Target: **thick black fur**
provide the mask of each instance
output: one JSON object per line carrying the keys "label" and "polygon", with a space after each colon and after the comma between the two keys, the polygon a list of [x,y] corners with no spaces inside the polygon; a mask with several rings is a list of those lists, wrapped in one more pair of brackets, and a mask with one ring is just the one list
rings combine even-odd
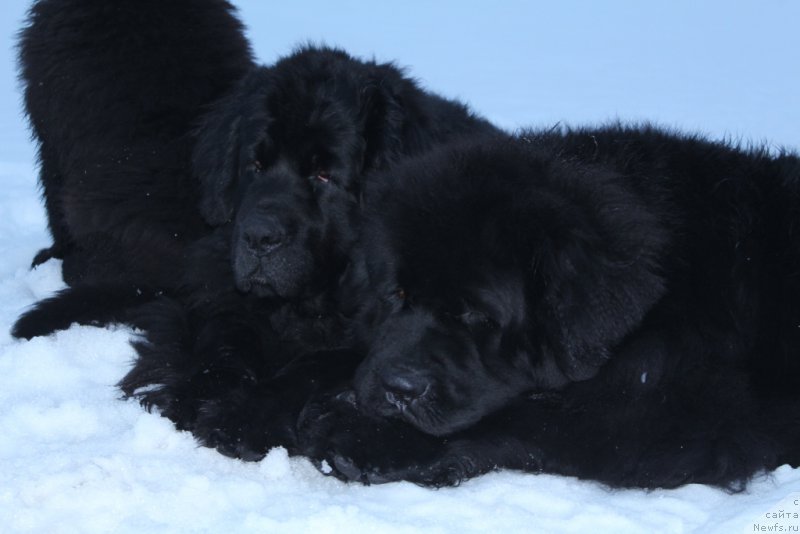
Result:
{"label": "thick black fur", "polygon": [[284,340],[272,329],[260,306],[250,315],[241,313],[242,322],[235,324],[228,315],[221,321],[212,316],[188,313],[182,304],[164,299],[142,307],[131,322],[148,325],[149,329],[134,345],[138,354],[135,366],[119,384],[126,396],[138,398],[147,409],[157,409],[161,415],[173,421],[178,429],[190,431],[201,445],[215,448],[224,455],[251,461],[260,460],[272,447],[283,446],[293,454],[298,454],[296,424],[299,416],[310,398],[329,393],[343,384],[347,384],[361,358],[356,353],[346,350],[309,352],[303,344]]}
{"label": "thick black fur", "polygon": [[540,132],[448,147],[410,161],[375,180],[357,252],[357,267],[350,272],[353,298],[360,303],[356,348],[367,355],[354,375],[352,396],[340,394],[309,404],[299,422],[301,452],[331,465],[335,476],[370,483],[404,479],[431,486],[451,485],[499,468],[570,475],[625,487],[671,487],[694,482],[739,489],[753,475],[785,463],[800,464],[800,243],[800,159],[790,154],[776,156],[649,128],[610,127],[605,129]]}
{"label": "thick black fur", "polygon": [[394,65],[359,60],[338,49],[306,46],[278,61],[273,67],[253,70],[206,118],[195,150],[194,165],[203,186],[202,211],[211,225],[233,224],[231,260],[238,289],[243,292],[284,299],[303,298],[329,286],[342,270],[354,235],[354,220],[365,180],[376,170],[386,169],[402,157],[419,153],[434,145],[461,136],[498,132],[486,121],[473,115],[464,105],[424,91]]}
{"label": "thick black fur", "polygon": [[[799,464],[800,301],[797,236],[800,163],[794,155],[773,156],[643,127],[547,132],[455,143],[403,164],[400,159],[465,135],[482,137],[497,131],[460,105],[423,92],[393,66],[359,61],[337,50],[304,48],[270,68],[254,69],[202,118],[205,108],[251,68],[250,51],[227,1],[172,1],[40,0],[21,36],[21,61],[27,111],[40,146],[41,178],[54,244],[33,261],[63,256],[65,280],[76,286],[20,320],[13,334],[28,337],[78,322],[126,321],[145,329],[136,365],[120,386],[222,453],[256,460],[274,444],[328,463],[339,478],[373,483],[404,479],[431,486],[452,485],[499,467],[593,478],[613,486],[670,487],[695,481],[737,489],[754,474],[784,463]],[[354,350],[344,350],[339,308],[357,309]],[[369,209],[353,264],[345,271],[364,195]],[[167,288],[175,299],[139,293],[139,288]],[[345,272],[345,292],[336,293]]]}
{"label": "thick black fur", "polygon": [[[348,352],[339,286],[355,236],[361,198],[374,172],[390,167],[402,158],[462,136],[494,135],[498,130],[460,105],[423,91],[393,65],[362,61],[336,49],[304,47],[279,61],[274,67],[255,69],[207,115],[196,148],[194,164],[203,185],[203,213],[211,224],[219,224],[219,234],[232,233],[227,274],[222,267],[212,278],[235,282],[239,292],[209,294],[206,289],[193,291],[186,306],[169,306],[171,320],[155,319],[160,313],[144,312],[129,320],[149,333],[138,347],[139,361],[120,385],[129,394],[137,393],[146,405],[155,407],[183,428],[191,430],[200,442],[239,458],[261,458],[272,445],[281,444],[295,451],[294,432],[288,432],[311,393],[350,377],[354,367],[334,366],[338,371],[313,371],[320,366],[310,363],[283,368],[288,362],[351,359],[356,355]],[[287,394],[276,395],[267,383],[279,368]],[[208,379],[212,376],[248,376],[248,380]],[[333,359],[322,349],[344,355]]]}
{"label": "thick black fur", "polygon": [[226,0],[117,0],[38,0],[32,6],[27,24],[20,34],[19,57],[26,109],[39,148],[40,180],[54,244],[36,255],[34,266],[51,257],[63,258],[63,275],[68,284],[117,281],[162,287],[179,284],[186,243],[208,232],[197,207],[201,196],[190,166],[193,143],[191,133],[207,105],[224,94],[252,65],[250,50],[232,6]]}
{"label": "thick black fur", "polygon": [[[339,50],[307,46],[280,60],[274,67],[254,68],[203,116],[191,141],[194,152],[192,167],[200,182],[199,192],[193,183],[168,182],[173,188],[147,200],[137,216],[129,213],[122,228],[125,240],[108,239],[106,234],[93,243],[91,255],[81,251],[82,265],[96,272],[90,278],[83,274],[79,284],[40,304],[20,319],[12,332],[18,337],[42,335],[75,322],[102,323],[113,317],[124,322],[129,300],[108,299],[92,319],[87,302],[102,291],[90,286],[104,286],[111,296],[143,292],[147,297],[162,291],[188,298],[191,307],[219,299],[235,303],[229,296],[237,290],[248,298],[265,298],[287,304],[286,312],[276,317],[279,332],[307,331],[306,325],[294,322],[298,310],[304,310],[312,322],[331,314],[326,293],[337,285],[355,235],[355,223],[363,182],[372,172],[386,168],[400,158],[424,151],[436,144],[466,135],[493,134],[498,130],[459,103],[425,92],[393,65],[358,60]],[[113,197],[124,187],[150,193],[151,187],[140,179],[136,183],[94,182],[94,194],[75,210],[77,216],[96,219],[94,212],[109,208],[102,200]],[[186,227],[174,228],[161,219],[187,214]],[[195,199],[207,222],[218,227],[214,231],[196,218]],[[151,141],[165,136],[160,124],[152,124]],[[155,224],[159,234],[138,231],[139,225]],[[230,314],[237,316],[250,304],[232,304]],[[133,211],[142,198],[126,196],[125,201]],[[179,159],[181,177],[189,171],[186,160]],[[65,273],[78,262],[65,258]],[[45,180],[45,201],[52,202]],[[116,207],[122,200],[114,199],[108,203]],[[103,175],[107,181],[120,177]]]}
{"label": "thick black fur", "polygon": [[[398,160],[460,136],[494,135],[498,130],[462,105],[425,92],[393,65],[358,60],[339,50],[306,46],[270,67],[254,68],[200,119],[191,167],[200,179],[199,209],[214,231],[201,221],[177,259],[173,254],[147,254],[157,269],[170,270],[174,278],[166,281],[133,274],[93,276],[41,303],[19,319],[12,333],[19,338],[42,335],[75,322],[87,324],[130,323],[147,332],[137,346],[139,361],[120,385],[126,393],[138,396],[146,406],[158,408],[181,428],[192,430],[201,442],[237,456],[256,459],[276,442],[249,432],[260,425],[240,423],[246,414],[257,413],[259,394],[248,377],[266,380],[299,354],[312,361],[316,350],[341,350],[345,342],[336,293],[356,231],[355,226],[363,188],[372,173],[389,167]],[[184,200],[174,196],[176,211],[184,210]],[[168,194],[160,208],[171,214]],[[297,399],[306,388],[292,386]],[[146,240],[141,240],[138,251],[147,250]],[[303,383],[307,377],[289,373]]]}

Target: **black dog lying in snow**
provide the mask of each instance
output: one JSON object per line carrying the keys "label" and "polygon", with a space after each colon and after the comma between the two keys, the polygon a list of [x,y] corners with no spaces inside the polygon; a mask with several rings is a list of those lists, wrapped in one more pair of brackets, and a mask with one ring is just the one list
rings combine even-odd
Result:
{"label": "black dog lying in snow", "polygon": [[231,359],[194,367],[143,352],[135,382],[123,381],[123,389],[163,384],[145,393],[160,406],[179,406],[183,395],[204,399],[193,429],[229,454],[256,460],[275,444],[316,460],[338,478],[369,483],[407,480],[428,486],[451,485],[498,468],[570,475],[624,487],[672,487],[693,482],[739,489],[753,475],[785,463],[800,464],[799,336],[800,306],[796,276],[799,249],[792,227],[798,215],[797,198],[800,162],[793,154],[776,157],[647,128],[614,128],[537,133],[457,143],[405,162],[374,178],[366,192],[367,211],[342,294],[357,312],[351,319],[353,351],[301,353],[270,379],[256,359]]}
{"label": "black dog lying in snow", "polygon": [[374,182],[350,280],[352,297],[362,306],[355,321],[357,351],[367,355],[353,374],[352,391],[333,392],[305,406],[299,420],[299,453],[327,462],[337,477],[364,482],[407,480],[430,486],[450,485],[498,468],[563,474],[598,480],[612,486],[671,487],[693,482],[740,488],[753,474],[785,463],[800,464],[800,241],[793,229],[799,218],[800,160],[792,154],[773,157],[648,128],[615,128],[522,134],[518,137],[444,147],[397,167]]}

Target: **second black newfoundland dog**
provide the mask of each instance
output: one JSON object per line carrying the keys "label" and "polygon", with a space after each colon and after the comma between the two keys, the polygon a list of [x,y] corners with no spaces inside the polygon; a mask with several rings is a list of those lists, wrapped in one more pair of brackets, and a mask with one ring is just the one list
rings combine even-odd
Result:
{"label": "second black newfoundland dog", "polygon": [[794,155],[747,151],[650,128],[609,127],[604,129],[539,132],[447,147],[407,162],[374,182],[350,287],[362,307],[356,320],[357,348],[366,356],[355,371],[351,390],[336,392],[305,407],[299,421],[301,452],[316,459],[342,479],[373,483],[404,479],[431,486],[451,485],[498,468],[570,475],[625,487],[671,487],[693,482],[739,488],[753,474],[785,463],[800,464],[800,234],[800,160]]}

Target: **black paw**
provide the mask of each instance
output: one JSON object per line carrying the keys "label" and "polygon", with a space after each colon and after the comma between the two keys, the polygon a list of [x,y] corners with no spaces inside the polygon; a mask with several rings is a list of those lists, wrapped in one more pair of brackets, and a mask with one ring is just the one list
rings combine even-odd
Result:
{"label": "black paw", "polygon": [[271,390],[268,383],[230,386],[218,389],[199,388],[197,384],[190,380],[181,383],[145,388],[132,394],[148,410],[156,409],[161,415],[171,420],[178,429],[191,432],[199,444],[215,449],[223,455],[247,461],[260,461],[272,447],[281,446],[291,451],[296,449],[295,425],[298,409],[293,408],[297,403],[277,390]]}
{"label": "black paw", "polygon": [[232,433],[230,429],[220,428],[213,428],[209,429],[201,428],[195,434],[195,436],[201,444],[207,447],[216,449],[220,453],[228,457],[238,459],[245,461],[259,461],[264,458],[267,452],[271,447],[262,442],[257,443],[251,440],[244,439],[242,428],[234,429]]}
{"label": "black paw", "polygon": [[260,461],[271,448],[281,446],[292,452],[296,449],[295,422],[297,418],[297,411],[291,408],[293,403],[278,393],[270,391],[266,388],[252,388],[247,391],[233,391],[230,395],[201,403],[192,431],[201,444],[217,449],[221,454],[246,461]]}
{"label": "black paw", "polygon": [[346,391],[309,404],[303,411],[298,422],[298,437],[300,452],[313,460],[322,473],[344,480],[368,484],[377,484],[405,480],[428,485],[427,480],[435,478],[426,473],[436,465],[436,459],[444,451],[444,439],[424,434],[399,420],[368,417],[359,412],[355,404],[352,392]]}
{"label": "black paw", "polygon": [[198,411],[198,402],[185,392],[183,387],[159,384],[157,385],[149,385],[137,390],[123,388],[124,398],[137,400],[148,412],[156,411],[162,416],[172,421],[178,430],[193,431]]}

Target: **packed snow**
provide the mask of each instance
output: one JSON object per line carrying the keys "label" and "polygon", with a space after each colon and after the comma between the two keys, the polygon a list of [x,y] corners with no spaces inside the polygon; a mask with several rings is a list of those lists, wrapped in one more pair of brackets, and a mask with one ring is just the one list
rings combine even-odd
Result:
{"label": "packed snow", "polygon": [[[4,38],[0,84],[0,251],[0,532],[86,533],[97,532],[431,532],[800,532],[800,470],[785,466],[754,481],[745,492],[733,495],[697,484],[670,491],[610,490],[597,484],[564,477],[499,472],[475,479],[455,488],[431,490],[404,483],[367,487],[339,482],[318,472],[310,463],[274,449],[261,463],[242,463],[197,446],[189,434],[177,432],[168,421],[122,399],[114,384],[127,372],[134,357],[131,329],[78,327],[44,338],[18,342],[7,333],[20,311],[63,286],[56,260],[29,271],[34,252],[49,244],[44,212],[37,192],[34,153],[22,115],[11,46],[28,2],[24,0],[3,0],[0,23]],[[606,119],[651,120],[716,137],[800,148],[800,103],[797,99],[800,4],[786,0],[770,2],[680,1],[663,3],[566,1],[545,3],[504,0],[492,2],[410,0],[389,6],[363,1],[284,3],[238,0],[259,58],[268,63],[304,39],[339,45],[358,55],[397,60],[430,89],[471,102],[474,108],[504,126],[595,123]]]}

